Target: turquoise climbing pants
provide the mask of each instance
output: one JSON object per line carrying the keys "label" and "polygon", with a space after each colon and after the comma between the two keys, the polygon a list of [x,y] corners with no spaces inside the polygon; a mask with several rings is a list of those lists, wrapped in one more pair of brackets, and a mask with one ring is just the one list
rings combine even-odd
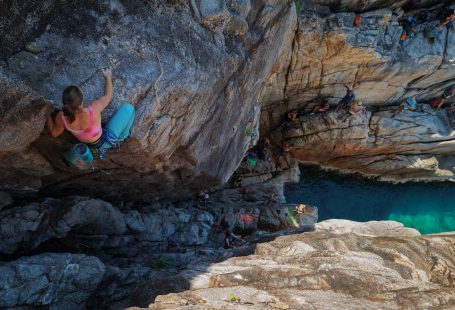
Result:
{"label": "turquoise climbing pants", "polygon": [[135,113],[134,107],[129,103],[125,103],[120,106],[112,117],[109,121],[105,126],[105,129],[119,140],[123,140],[130,135],[130,130],[134,121]]}

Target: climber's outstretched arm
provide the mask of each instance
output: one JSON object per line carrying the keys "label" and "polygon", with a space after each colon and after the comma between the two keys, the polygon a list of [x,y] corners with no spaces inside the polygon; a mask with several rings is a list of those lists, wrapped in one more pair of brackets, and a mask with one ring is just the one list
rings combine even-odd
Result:
{"label": "climber's outstretched arm", "polygon": [[96,100],[92,103],[93,108],[99,113],[105,109],[108,105],[112,99],[112,93],[113,89],[112,82],[112,74],[110,69],[104,68],[103,70],[102,68],[102,73],[105,78],[105,95],[100,98]]}

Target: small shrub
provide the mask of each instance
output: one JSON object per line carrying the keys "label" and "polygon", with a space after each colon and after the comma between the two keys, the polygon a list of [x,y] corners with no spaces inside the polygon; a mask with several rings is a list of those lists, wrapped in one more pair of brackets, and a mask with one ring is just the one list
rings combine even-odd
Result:
{"label": "small shrub", "polygon": [[153,263],[151,267],[154,269],[160,269],[168,267],[170,263],[170,261],[169,257],[165,256],[160,256],[160,258],[156,261]]}

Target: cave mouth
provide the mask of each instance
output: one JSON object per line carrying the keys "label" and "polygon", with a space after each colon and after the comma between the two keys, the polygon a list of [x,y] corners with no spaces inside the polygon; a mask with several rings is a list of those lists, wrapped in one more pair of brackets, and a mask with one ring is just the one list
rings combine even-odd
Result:
{"label": "cave mouth", "polygon": [[297,203],[302,202],[317,206],[319,213],[319,221],[331,219],[344,219],[362,222],[377,220],[391,220],[403,223],[407,227],[415,228],[423,234],[437,233],[455,231],[455,184],[450,182],[425,183],[419,182],[410,182],[402,184],[396,184],[379,182],[357,176],[340,174],[324,171],[319,168],[311,166],[300,166],[301,174],[301,179],[299,183],[287,185],[285,189],[286,200],[290,203]]}

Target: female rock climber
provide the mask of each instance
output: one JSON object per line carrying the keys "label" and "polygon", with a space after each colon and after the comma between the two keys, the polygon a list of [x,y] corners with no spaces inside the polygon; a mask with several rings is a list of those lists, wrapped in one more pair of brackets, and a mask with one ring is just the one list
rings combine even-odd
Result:
{"label": "female rock climber", "polygon": [[392,116],[393,119],[395,117],[404,111],[406,110],[413,109],[417,104],[415,95],[407,97],[405,100],[403,100],[397,110]]}
{"label": "female rock climber", "polygon": [[131,104],[127,103],[122,104],[103,129],[101,126],[101,113],[109,104],[112,99],[112,77],[111,70],[106,68],[101,70],[105,80],[105,87],[104,96],[92,102],[86,107],[84,107],[82,91],[78,87],[73,85],[65,88],[62,95],[63,105],[63,111],[59,111],[54,119],[51,112],[47,117],[47,126],[50,132],[53,137],[58,137],[65,129],[72,133],[78,140],[88,146],[97,150],[100,158],[104,158],[105,152],[112,147],[118,145],[122,141],[129,136],[130,130],[134,120],[135,113],[134,108]]}

